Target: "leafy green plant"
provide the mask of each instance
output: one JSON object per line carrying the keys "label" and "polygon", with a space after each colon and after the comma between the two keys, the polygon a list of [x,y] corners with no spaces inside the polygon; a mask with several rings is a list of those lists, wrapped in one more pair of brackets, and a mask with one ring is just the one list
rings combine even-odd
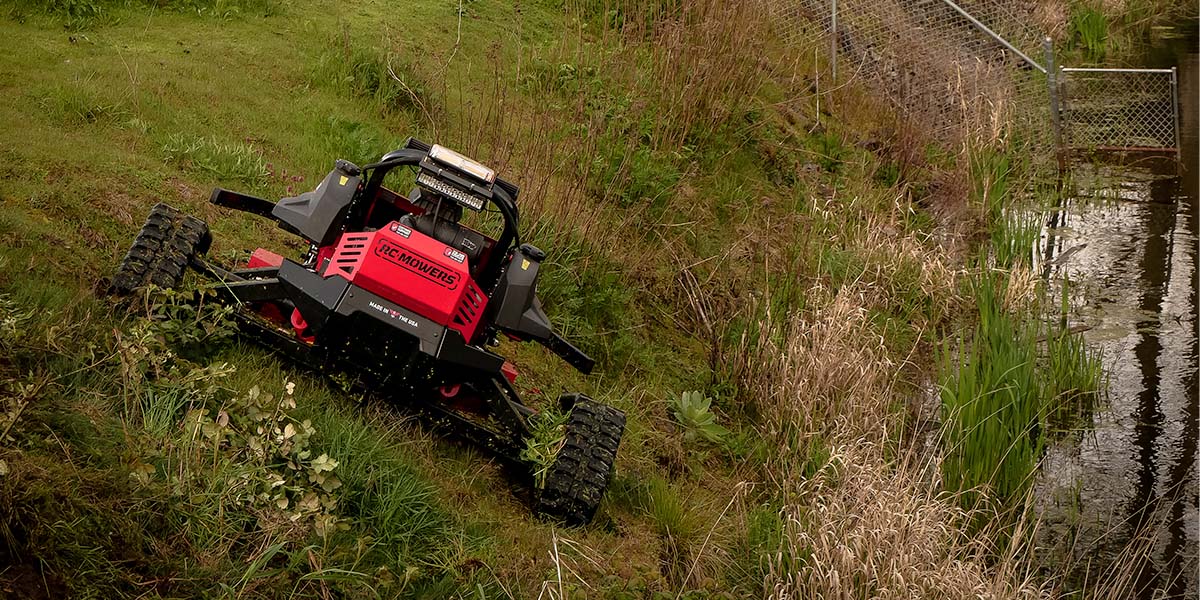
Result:
{"label": "leafy green plant", "polygon": [[243,501],[284,511],[290,520],[311,519],[318,533],[323,535],[349,527],[336,517],[337,499],[334,493],[342,484],[335,471],[339,463],[324,452],[316,456],[308,441],[316,431],[309,420],[298,420],[289,413],[297,407],[294,395],[295,383],[288,382],[279,398],[254,386],[244,394],[234,397],[217,410],[198,408],[189,410],[184,420],[186,434],[193,439],[205,440],[212,450],[225,453],[228,457],[257,468],[251,471],[242,494]]}
{"label": "leafy green plant", "polygon": [[215,303],[197,302],[203,295],[151,287],[145,290],[141,299],[145,306],[146,318],[137,320],[117,336],[116,353],[119,363],[127,418],[140,418],[145,430],[159,436],[163,435],[177,423],[181,411],[186,407],[197,406],[215,397],[217,382],[234,371],[226,364],[201,365],[189,360],[207,353],[214,345],[231,337],[233,333],[232,308]]}
{"label": "leafy green plant", "polygon": [[546,476],[555,461],[565,439],[565,426],[570,414],[553,407],[547,407],[528,419],[530,434],[519,458],[532,465],[536,485],[539,489],[544,487]]}
{"label": "leafy green plant", "polygon": [[716,443],[721,442],[729,434],[729,430],[716,423],[716,416],[711,411],[712,399],[698,391],[685,391],[677,399],[673,399],[670,407],[675,420],[685,429],[685,438],[689,440],[703,439],[709,442]]}
{"label": "leafy green plant", "polygon": [[234,335],[237,328],[233,319],[234,307],[211,301],[213,292],[197,292],[182,290],[166,290],[158,288],[150,288],[145,293],[149,320],[147,324],[153,334],[161,339],[162,343],[177,350],[196,351],[227,341]]}

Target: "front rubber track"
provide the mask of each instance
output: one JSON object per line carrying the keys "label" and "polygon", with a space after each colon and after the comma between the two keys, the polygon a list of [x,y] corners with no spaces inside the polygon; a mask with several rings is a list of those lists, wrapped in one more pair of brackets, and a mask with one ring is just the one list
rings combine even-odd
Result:
{"label": "front rubber track", "polygon": [[110,290],[115,294],[126,295],[151,284],[164,289],[173,289],[179,285],[192,258],[207,251],[211,243],[211,235],[204,221],[184,214],[170,205],[159,203],[153,207],[144,225],[135,238],[133,243],[111,279]]}
{"label": "front rubber track", "polygon": [[537,512],[553,520],[558,520],[568,526],[581,526],[591,521],[608,486],[625,424],[625,415],[615,408],[582,398],[573,406],[567,422],[564,443],[546,478],[537,503]]}

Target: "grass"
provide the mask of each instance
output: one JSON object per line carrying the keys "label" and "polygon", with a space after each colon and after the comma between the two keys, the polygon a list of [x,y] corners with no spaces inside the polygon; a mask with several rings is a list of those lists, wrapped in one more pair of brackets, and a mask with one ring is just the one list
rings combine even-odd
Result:
{"label": "grass", "polygon": [[[853,84],[817,98],[808,79],[819,61],[778,44],[754,2],[463,3],[413,2],[401,9],[358,0],[333,9],[315,2],[184,2],[165,7],[97,0],[91,3],[0,3],[0,86],[0,272],[0,394],[10,438],[0,440],[0,564],[0,583],[30,597],[557,597],[560,589],[594,597],[753,597],[804,590],[865,595],[930,579],[930,595],[985,588],[1009,598],[1028,588],[1015,558],[962,542],[969,522],[953,499],[926,495],[906,423],[921,382],[937,372],[933,351],[947,334],[976,320],[957,283],[963,264],[919,195],[943,169],[959,169],[985,193],[980,206],[1001,215],[1011,163],[1002,146],[977,164],[951,150],[924,161],[905,139],[878,155],[864,142],[904,128]],[[220,320],[160,300],[141,309],[170,319],[146,319],[93,294],[94,285],[119,259],[148,208],[161,199],[206,219],[215,231],[213,254],[224,257],[261,245],[294,256],[306,250],[272,227],[207,205],[208,189],[219,184],[271,197],[309,189],[338,157],[369,162],[410,134],[442,142],[494,166],[519,183],[524,238],[548,251],[539,291],[557,328],[599,360],[595,376],[580,378],[537,348],[504,344],[500,350],[519,367],[521,393],[542,410],[563,390],[580,390],[622,408],[630,418],[612,489],[593,526],[567,532],[535,519],[504,471],[474,450],[431,436],[392,407],[354,396],[209,327]],[[729,432],[710,445],[678,428],[667,401],[694,389]],[[860,567],[876,569],[877,578],[835,579]],[[901,531],[920,531],[918,543],[902,543]],[[555,446],[551,419],[541,454]],[[837,555],[843,539],[864,541]],[[885,573],[888,564],[918,566]]]}
{"label": "grass", "polygon": [[1042,215],[1038,212],[1010,208],[1006,210],[991,229],[990,245],[995,266],[1002,269],[1030,268],[1034,266],[1033,257],[1041,235]]}
{"label": "grass", "polygon": [[1049,323],[1044,334],[1046,364],[1047,394],[1053,401],[1052,413],[1053,423],[1060,429],[1074,428],[1083,414],[1088,414],[1090,408],[1107,391],[1108,377],[1099,352],[1089,347],[1083,337],[1068,326],[1070,283],[1064,276],[1059,287],[1060,300],[1057,323]]}
{"label": "grass", "polygon": [[214,138],[191,138],[177,134],[171,134],[160,150],[168,163],[173,163],[187,171],[196,171],[223,181],[237,182],[251,190],[257,190],[263,187],[270,173],[262,156],[248,143],[222,143]]}
{"label": "grass", "polygon": [[1007,313],[1004,304],[1007,282],[1002,275],[983,273],[974,281],[971,290],[979,312],[979,322],[972,337],[947,350],[945,358],[948,378],[941,391],[945,440],[948,453],[941,464],[945,488],[964,492],[963,499],[969,507],[994,499],[1007,506],[1021,502],[1030,486],[1044,447],[1045,419],[1047,408],[1038,372],[1035,328]]}
{"label": "grass", "polygon": [[1109,37],[1109,22],[1108,17],[1103,10],[1087,5],[1078,5],[1073,8],[1070,16],[1069,27],[1068,49],[1076,49],[1081,52],[1085,60],[1092,63],[1099,63],[1103,61],[1108,51]]}

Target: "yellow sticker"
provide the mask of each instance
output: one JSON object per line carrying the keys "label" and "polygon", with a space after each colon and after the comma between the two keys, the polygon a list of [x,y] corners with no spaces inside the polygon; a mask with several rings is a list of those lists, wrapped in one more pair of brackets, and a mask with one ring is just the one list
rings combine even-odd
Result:
{"label": "yellow sticker", "polygon": [[348,176],[341,176],[340,178],[339,185],[343,186],[347,184],[348,180]]}
{"label": "yellow sticker", "polygon": [[523,259],[522,262],[521,269],[524,270],[528,270],[528,269],[530,265],[530,261],[526,259]]}

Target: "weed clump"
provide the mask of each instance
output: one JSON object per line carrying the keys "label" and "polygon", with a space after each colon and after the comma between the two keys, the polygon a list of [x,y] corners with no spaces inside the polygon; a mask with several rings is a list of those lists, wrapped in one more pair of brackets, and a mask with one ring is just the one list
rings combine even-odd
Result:
{"label": "weed clump", "polygon": [[1031,325],[1017,321],[1004,310],[1005,280],[985,272],[970,286],[979,312],[979,323],[972,338],[960,341],[955,351],[948,351],[945,357],[948,380],[941,392],[946,453],[942,463],[943,483],[948,490],[962,491],[967,506],[975,506],[989,496],[1005,503],[1020,501],[1030,485],[1044,446],[1046,408],[1036,371],[1035,333]]}
{"label": "weed clump", "polygon": [[520,458],[532,465],[535,484],[540,489],[544,487],[546,477],[554,463],[560,449],[565,441],[566,432],[565,427],[569,417],[568,413],[552,406],[546,408],[529,418],[530,434],[526,448],[522,450]]}
{"label": "weed clump", "polygon": [[111,100],[94,87],[93,83],[88,78],[67,84],[57,85],[46,90],[38,97],[38,104],[47,115],[66,125],[78,126],[111,124],[123,120],[129,113],[123,102]]}
{"label": "weed clump", "polygon": [[1109,33],[1109,27],[1108,16],[1101,10],[1084,2],[1073,7],[1069,20],[1068,49],[1081,51],[1086,61],[1094,63],[1102,62],[1107,52]]}
{"label": "weed clump", "polygon": [[1051,415],[1069,413],[1069,408],[1083,400],[1094,399],[1103,389],[1103,370],[1097,354],[1088,351],[1082,338],[1063,325],[1047,325],[1036,319],[1024,321],[1010,311],[1014,277],[992,270],[973,277],[970,290],[976,299],[979,320],[972,337],[960,337],[955,345],[943,348],[943,385],[941,392],[946,453],[942,463],[943,483],[948,490],[961,491],[968,506],[993,501],[1009,507],[1019,507],[1032,484],[1048,438],[1054,433],[1049,429]]}
{"label": "weed clump", "polygon": [[986,598],[1045,598],[1044,591],[1008,566],[1019,553],[1000,556],[998,567],[985,567],[995,556],[988,540],[991,535],[964,536],[960,532],[983,513],[962,510],[954,496],[931,496],[920,465],[885,460],[878,446],[862,442],[836,448],[811,479],[797,480],[790,497],[805,502],[786,505],[779,513],[782,520],[778,551],[768,555],[766,582],[772,598],[886,597],[967,599]]}
{"label": "weed clump", "polygon": [[227,143],[220,141],[215,137],[194,137],[181,134],[171,134],[161,147],[161,151],[167,161],[187,170],[203,173],[220,181],[237,181],[255,190],[265,186],[270,175],[266,162],[261,153],[248,142],[236,143]]}

